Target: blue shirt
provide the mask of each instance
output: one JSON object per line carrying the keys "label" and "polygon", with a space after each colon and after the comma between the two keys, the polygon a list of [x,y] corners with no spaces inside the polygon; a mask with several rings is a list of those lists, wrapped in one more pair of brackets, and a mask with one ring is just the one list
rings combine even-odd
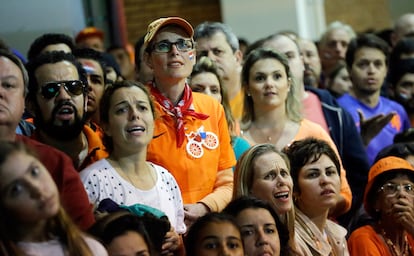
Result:
{"label": "blue shirt", "polygon": [[358,113],[358,109],[362,111],[365,119],[381,114],[385,115],[395,111],[396,115],[392,119],[370,142],[366,148],[368,159],[371,165],[376,157],[378,152],[385,147],[392,144],[395,135],[409,128],[410,128],[410,122],[407,114],[404,108],[398,103],[387,98],[380,96],[378,104],[374,107],[371,107],[366,105],[357,99],[348,94],[345,94],[337,100],[339,104],[349,112],[352,116],[359,131],[360,131],[360,122]]}

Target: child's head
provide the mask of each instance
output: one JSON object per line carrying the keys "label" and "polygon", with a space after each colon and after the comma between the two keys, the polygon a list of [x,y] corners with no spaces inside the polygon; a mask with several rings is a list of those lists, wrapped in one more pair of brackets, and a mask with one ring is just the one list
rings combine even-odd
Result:
{"label": "child's head", "polygon": [[187,255],[196,255],[200,256],[209,255],[225,255],[244,256],[244,250],[240,231],[233,217],[223,213],[209,213],[199,218],[190,228],[185,241],[185,246]]}
{"label": "child's head", "polygon": [[60,207],[59,194],[56,186],[48,171],[44,166],[27,147],[20,143],[10,142],[2,142],[0,145],[0,190],[2,191],[0,202],[0,217],[6,225],[15,225],[18,223],[25,225],[31,225],[51,218],[57,215]]}
{"label": "child's head", "polygon": [[91,228],[90,233],[99,239],[104,244],[108,251],[109,255],[152,255],[157,254],[154,249],[152,240],[145,227],[145,219],[142,218],[127,211],[118,211],[107,215],[98,220]]}

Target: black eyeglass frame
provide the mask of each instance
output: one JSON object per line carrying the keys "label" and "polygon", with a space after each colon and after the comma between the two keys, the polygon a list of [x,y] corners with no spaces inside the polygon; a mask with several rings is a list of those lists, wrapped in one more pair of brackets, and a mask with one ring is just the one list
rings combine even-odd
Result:
{"label": "black eyeglass frame", "polygon": [[[152,51],[158,53],[166,53],[171,52],[173,44],[174,45],[175,45],[178,51],[183,52],[187,52],[194,49],[195,47],[195,42],[191,39],[178,39],[177,41],[173,42],[171,42],[167,40],[163,40],[159,42],[153,43],[150,48],[151,50]],[[168,47],[167,48],[168,51],[161,51],[158,49],[156,48],[163,44],[164,44]],[[185,49],[181,49],[184,47],[186,47]],[[180,45],[181,43],[181,47]]]}

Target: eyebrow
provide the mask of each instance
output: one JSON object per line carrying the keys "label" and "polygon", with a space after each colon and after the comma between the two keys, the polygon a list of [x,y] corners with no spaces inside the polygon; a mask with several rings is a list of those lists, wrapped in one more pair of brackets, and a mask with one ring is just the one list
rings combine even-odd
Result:
{"label": "eyebrow", "polygon": [[32,170],[35,165],[36,165],[35,161],[31,161],[26,170],[23,174],[24,175],[22,175],[17,178],[13,180],[8,184],[1,190],[2,194],[4,194],[9,188],[10,187],[23,179],[21,178],[23,177]]}

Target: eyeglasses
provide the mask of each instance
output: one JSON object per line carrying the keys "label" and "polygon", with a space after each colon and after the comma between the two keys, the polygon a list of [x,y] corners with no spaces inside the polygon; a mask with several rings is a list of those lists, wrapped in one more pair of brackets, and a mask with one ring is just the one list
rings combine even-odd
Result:
{"label": "eyeglasses", "polygon": [[45,84],[41,89],[41,95],[46,99],[50,99],[58,95],[59,93],[60,88],[63,84],[64,89],[68,92],[73,95],[79,95],[85,92],[86,92],[86,86],[79,80],[72,80],[68,81],[64,81],[50,82]]}
{"label": "eyeglasses", "polygon": [[161,53],[167,53],[171,51],[172,50],[172,46],[175,45],[178,51],[185,52],[192,50],[194,46],[194,42],[190,39],[179,39],[175,42],[171,42],[164,40],[153,44],[152,49],[154,52]]}
{"label": "eyeglasses", "polygon": [[394,195],[399,191],[403,190],[407,193],[411,195],[414,195],[414,185],[412,184],[403,184],[385,183],[380,189],[380,191],[382,191],[387,195]]}

